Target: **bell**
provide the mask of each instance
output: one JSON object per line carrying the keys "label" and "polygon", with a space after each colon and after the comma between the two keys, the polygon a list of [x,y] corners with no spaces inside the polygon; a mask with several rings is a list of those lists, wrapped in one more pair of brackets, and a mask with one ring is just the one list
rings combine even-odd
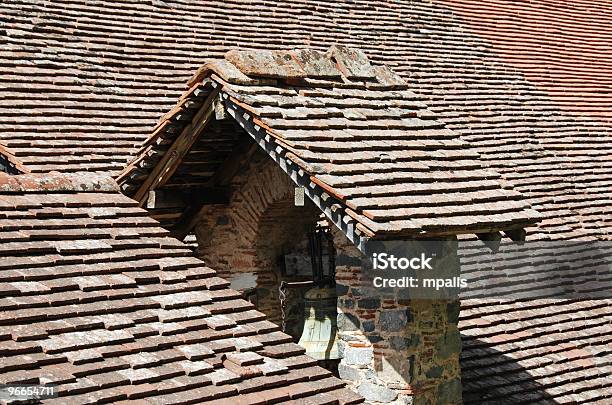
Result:
{"label": "bell", "polygon": [[335,288],[314,287],[306,292],[304,298],[305,309],[304,316],[304,329],[298,344],[306,349],[306,354],[317,360],[324,360],[339,359],[337,331],[337,300]]}

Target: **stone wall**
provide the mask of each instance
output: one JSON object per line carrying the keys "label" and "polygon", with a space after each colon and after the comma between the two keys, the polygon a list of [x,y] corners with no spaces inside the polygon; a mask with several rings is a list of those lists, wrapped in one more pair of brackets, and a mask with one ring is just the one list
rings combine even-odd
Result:
{"label": "stone wall", "polygon": [[[339,231],[335,229],[334,238],[338,256],[338,263],[336,276],[338,295],[338,322],[343,358],[339,366],[339,376],[350,383],[355,390],[373,403],[450,405],[461,403],[461,391],[459,356],[461,348],[461,340],[457,325],[460,305],[458,301],[430,300],[407,300],[386,295],[382,298],[375,290],[364,288],[361,282],[363,254]],[[444,241],[445,256],[440,259],[443,266],[458,273],[457,243],[455,238]]]}

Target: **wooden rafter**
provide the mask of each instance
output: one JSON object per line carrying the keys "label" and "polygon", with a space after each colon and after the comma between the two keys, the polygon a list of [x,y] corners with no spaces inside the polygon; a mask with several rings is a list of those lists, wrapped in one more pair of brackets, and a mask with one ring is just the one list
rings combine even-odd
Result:
{"label": "wooden rafter", "polygon": [[174,173],[182,161],[184,157],[195,143],[199,139],[210,120],[214,118],[214,100],[218,93],[218,89],[212,91],[198,112],[192,119],[190,124],[185,127],[166,152],[162,158],[149,174],[136,193],[133,198],[139,202],[141,207],[146,204],[148,197],[148,192],[164,185]]}

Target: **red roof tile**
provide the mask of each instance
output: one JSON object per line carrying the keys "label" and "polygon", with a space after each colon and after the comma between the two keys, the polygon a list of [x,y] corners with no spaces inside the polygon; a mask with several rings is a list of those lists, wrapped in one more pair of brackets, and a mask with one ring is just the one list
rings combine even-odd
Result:
{"label": "red roof tile", "polygon": [[[173,399],[191,397],[203,401],[223,398],[227,401],[243,400],[246,385],[252,393],[266,388],[268,382],[294,395],[293,387],[300,380],[300,395],[309,396],[328,391],[359,401],[338,379],[327,385],[330,373],[318,368],[300,369],[306,365],[301,359],[304,350],[295,345],[286,345],[291,338],[269,322],[223,280],[192,255],[191,249],[173,239],[132,200],[120,194],[117,185],[111,178],[92,174],[0,175],[0,383],[57,384],[61,401],[68,403],[97,399],[108,402],[144,398],[150,403],[167,403]],[[273,367],[281,378],[268,377]],[[308,382],[301,382],[305,372]]]}

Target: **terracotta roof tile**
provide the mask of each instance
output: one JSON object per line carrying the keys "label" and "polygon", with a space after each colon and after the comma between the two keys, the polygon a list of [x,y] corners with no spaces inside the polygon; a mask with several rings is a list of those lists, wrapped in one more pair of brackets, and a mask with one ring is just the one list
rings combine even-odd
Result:
{"label": "terracotta roof tile", "polygon": [[[4,202],[3,209],[11,209],[11,233],[0,232],[0,245],[5,249],[0,274],[0,383],[58,384],[61,401],[69,403],[98,400],[110,401],[144,399],[149,403],[165,403],[180,391],[176,399],[182,401],[188,396],[203,402],[220,398],[233,402],[240,385],[258,378],[252,392],[265,389],[267,381],[287,387],[293,382],[273,376],[289,376],[289,369],[276,362],[279,357],[300,361],[299,351],[282,343],[289,335],[271,337],[279,327],[269,322],[236,292],[227,288],[228,283],[218,277],[179,242],[150,235],[149,228],[164,234],[155,222],[148,222],[146,228],[141,228],[145,210],[134,208],[134,202],[119,193],[115,181],[100,175],[63,175],[55,173],[46,176],[35,174],[9,176],[0,174],[0,201]],[[341,381],[302,392],[314,396],[318,391],[347,390]],[[49,210],[32,223],[28,213],[34,210]],[[43,192],[45,197],[33,205],[27,198]],[[99,254],[113,254],[112,261],[96,259]],[[305,370],[307,375],[320,379],[320,372]],[[18,232],[26,239],[16,244],[14,232]],[[116,232],[112,235],[101,232],[111,227]],[[89,229],[81,220],[92,221]],[[111,222],[98,229],[102,220]],[[34,224],[39,232],[30,233]],[[120,239],[128,233],[130,239]],[[172,283],[164,284],[170,276]]]}

